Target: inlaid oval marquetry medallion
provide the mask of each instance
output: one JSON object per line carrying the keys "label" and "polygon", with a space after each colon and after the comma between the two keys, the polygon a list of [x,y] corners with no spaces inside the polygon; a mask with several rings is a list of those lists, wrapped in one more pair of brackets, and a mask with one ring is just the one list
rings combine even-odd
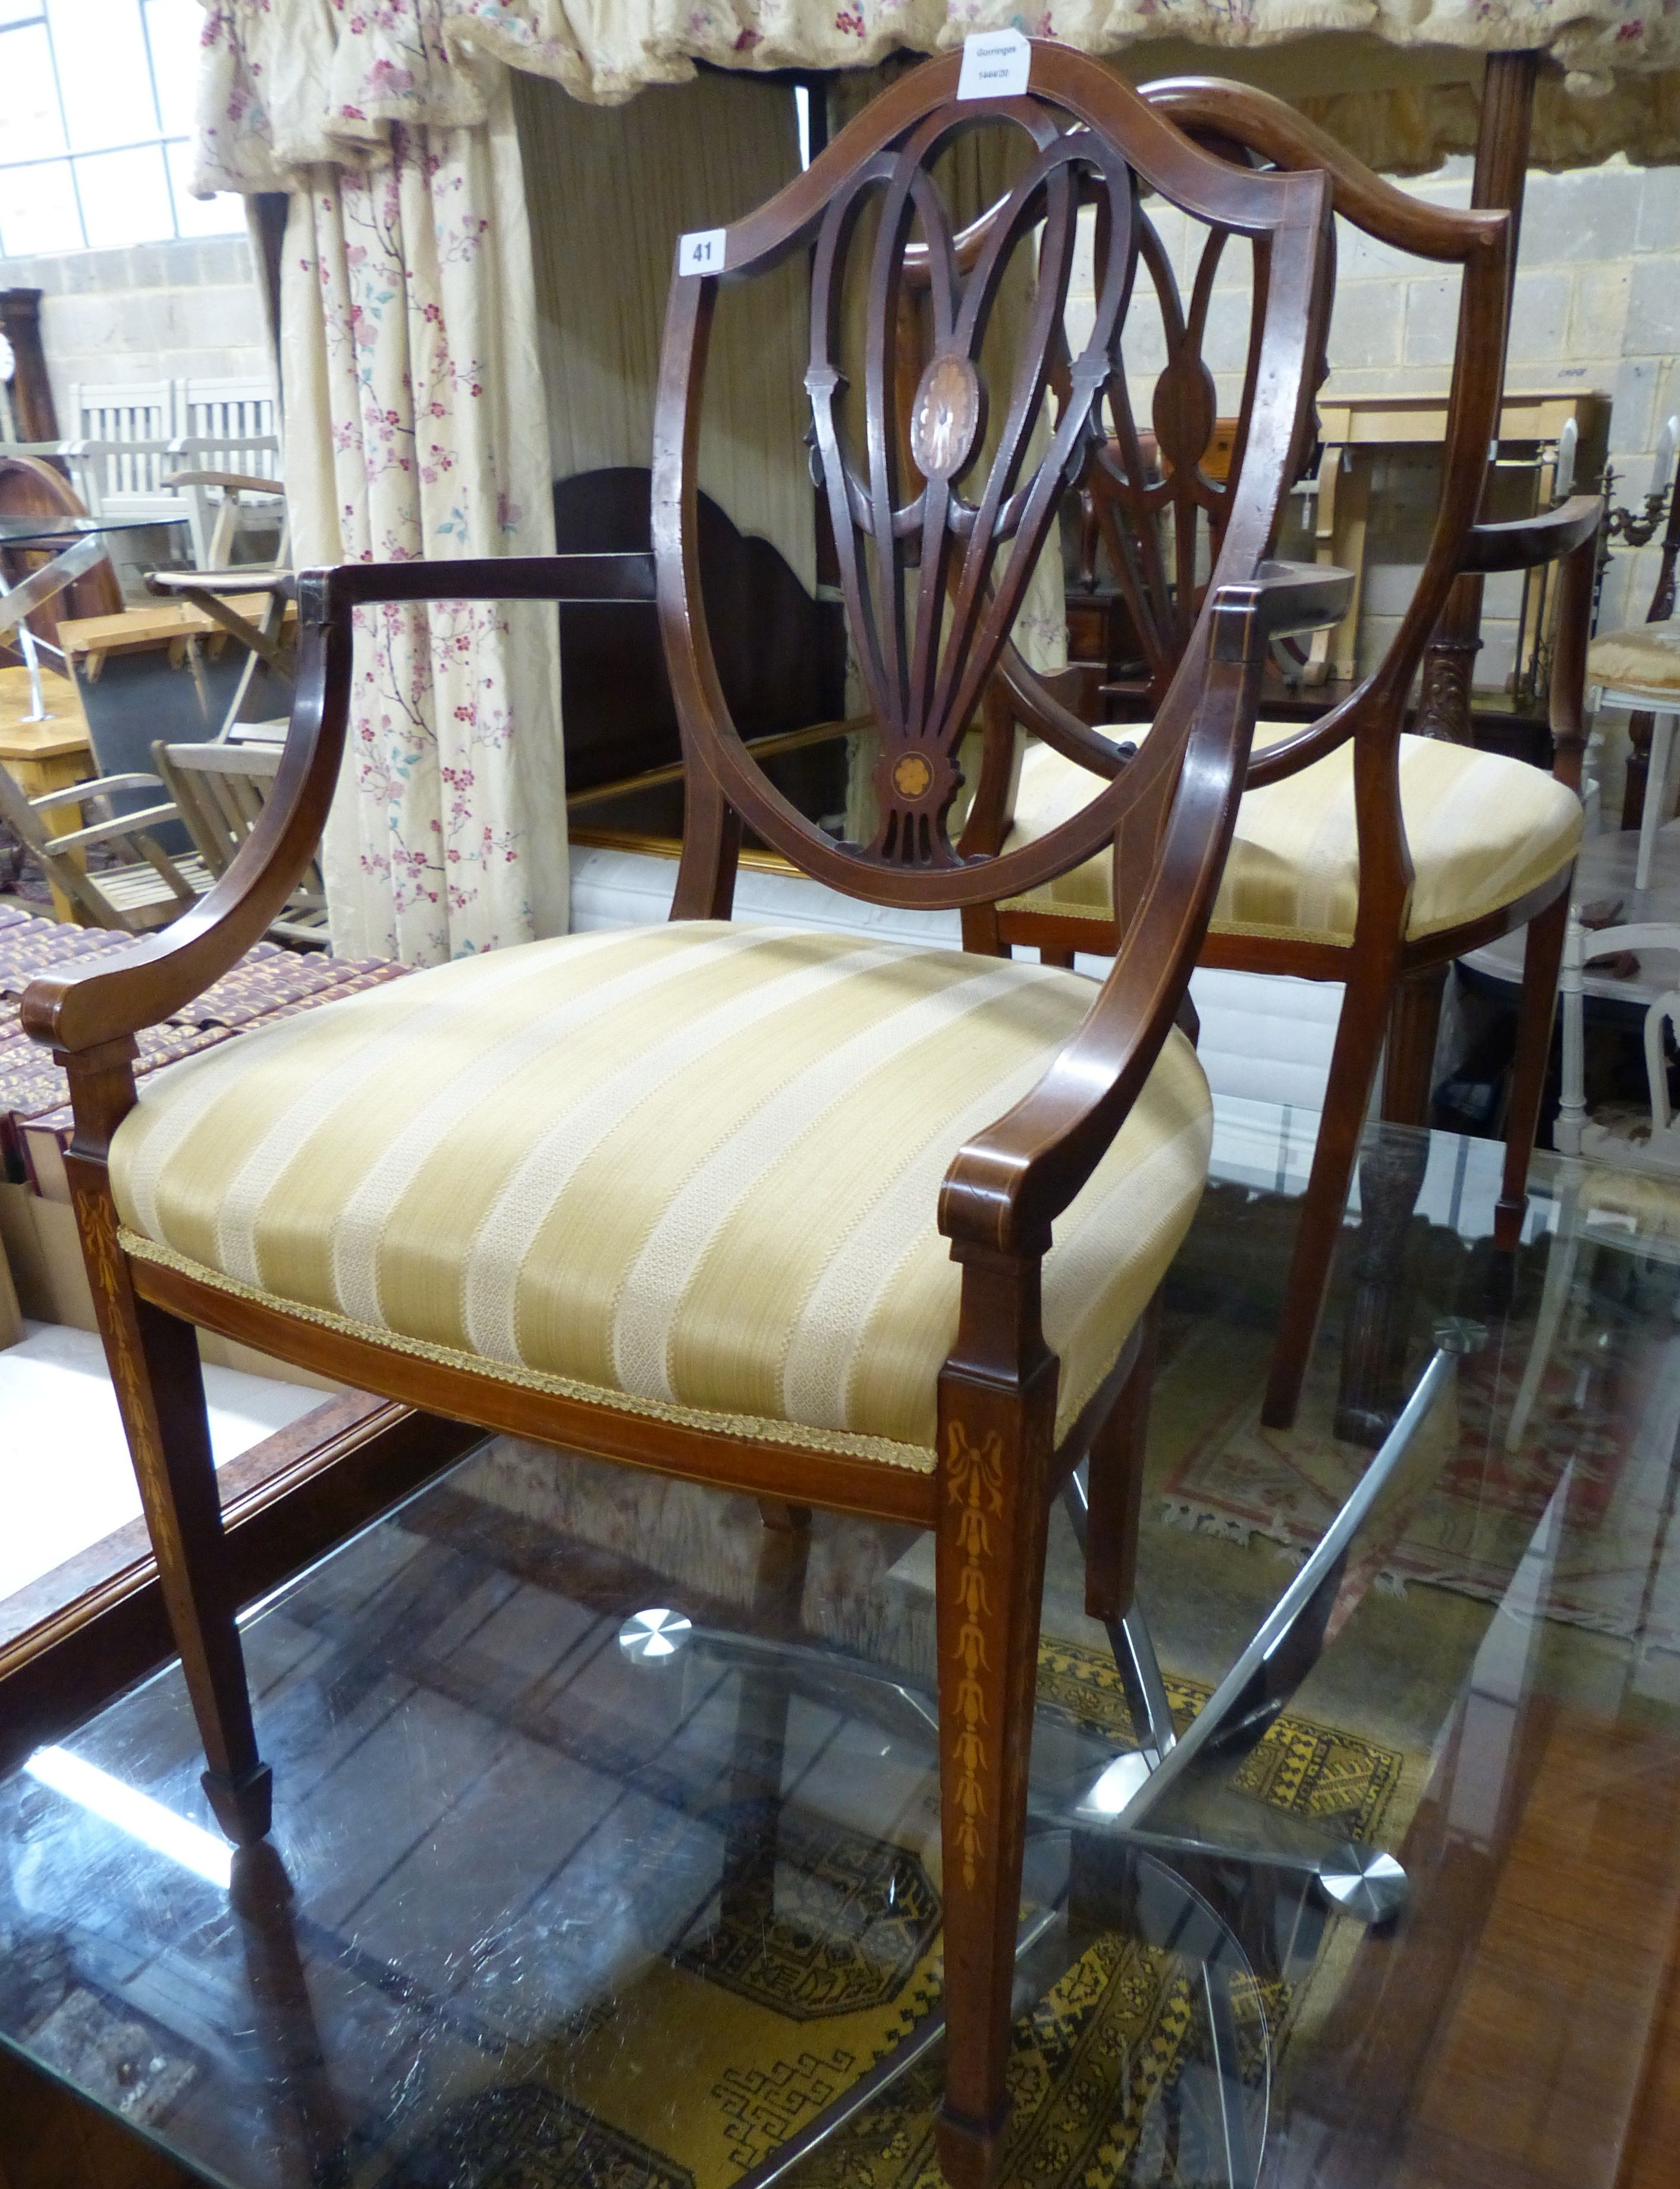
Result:
{"label": "inlaid oval marquetry medallion", "polygon": [[915,800],[926,793],[933,780],[933,770],[926,757],[914,752],[903,755],[895,765],[892,774],[893,786],[905,800]]}
{"label": "inlaid oval marquetry medallion", "polygon": [[911,454],[925,477],[949,478],[961,470],[973,450],[981,421],[981,385],[975,365],[966,356],[947,354],[935,357],[924,372],[913,409],[910,429]]}

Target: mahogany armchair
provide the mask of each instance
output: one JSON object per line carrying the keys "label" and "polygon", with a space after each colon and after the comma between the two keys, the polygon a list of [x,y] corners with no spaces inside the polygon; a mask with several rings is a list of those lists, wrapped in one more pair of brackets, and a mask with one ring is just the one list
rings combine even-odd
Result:
{"label": "mahogany armchair", "polygon": [[[201,906],[121,960],[31,987],[25,1023],[65,1061],[77,1122],[68,1162],[79,1227],[221,1824],[243,1842],[266,1833],[271,1813],[227,1575],[194,1338],[196,1324],[442,1414],[800,1507],[821,1503],[935,1531],[947,2032],[942,2162],[959,2189],[980,2189],[999,2160],[1043,1563],[1050,1498],[1089,1453],[1092,1608],[1120,1615],[1139,1489],[1149,1304],[1195,1209],[1206,1173],[1212,1113],[1193,1048],[1174,1025],[1230,836],[1268,642],[1340,614],[1347,581],[1265,559],[1304,441],[1326,294],[1327,195],[1320,175],[1247,173],[1206,153],[1099,65],[1061,46],[1034,43],[1026,96],[959,104],[955,54],[901,79],[771,204],[708,241],[708,271],[673,280],[656,419],[653,565],[687,768],[687,829],[670,924],[542,942],[437,969],[133,1082],[133,1037],[224,970],[274,919],[310,861],[339,770],[358,610],[392,601],[647,599],[653,571],[643,556],[347,566],[300,579],[300,690],[278,779],[249,837]],[[949,841],[957,745],[1002,649],[1028,571],[1080,469],[1096,396],[1119,365],[1145,183],[1207,224],[1260,240],[1270,264],[1247,441],[1212,574],[1141,760],[1033,844],[969,857]],[[837,841],[777,793],[732,724],[716,676],[699,582],[695,456],[716,290],[812,250],[812,407],[855,641],[883,733],[874,839]],[[733,927],[728,918],[742,823],[812,875],[873,903],[970,908],[1041,887],[1118,837],[1135,873],[1134,910],[1101,987],[1051,969],[840,936]],[[972,272],[959,274],[933,164],[957,132],[981,124],[1027,133],[1027,169]],[[1027,461],[1085,187],[1106,206],[1095,327],[1046,455]],[[931,252],[937,344],[912,418],[913,476],[899,469],[888,358],[894,296],[913,231]],[[1010,256],[1040,237],[1038,311],[1007,387],[996,455],[981,461],[980,337]],[[841,414],[840,284],[873,199],[862,448]]]}
{"label": "mahogany armchair", "polygon": [[[1581,828],[1583,666],[1600,501],[1587,495],[1524,524],[1479,525],[1477,516],[1500,393],[1510,237],[1503,212],[1448,211],[1395,190],[1276,99],[1213,80],[1178,79],[1145,88],[1149,105],[1228,157],[1276,172],[1324,171],[1338,215],[1389,248],[1463,269],[1441,493],[1429,548],[1411,605],[1372,675],[1310,726],[1260,722],[1229,859],[1200,962],[1346,984],[1324,1106],[1268,1381],[1263,1418],[1276,1427],[1294,1419],[1384,1040],[1383,1115],[1400,1123],[1425,1123],[1443,984],[1453,959],[1524,924],[1529,926],[1498,1227],[1500,1245],[1515,1246],[1543,1083],[1569,892]],[[1564,560],[1553,693],[1555,778],[1523,762],[1402,732],[1411,688],[1452,580],[1461,572],[1513,569]],[[1228,519],[1229,490],[1212,461],[1213,404],[1155,405],[1160,460],[1145,449],[1118,378],[1109,389],[1115,436],[1092,452],[1106,474],[1095,506],[1149,665],[1153,704],[1175,673],[1198,601],[1197,543],[1204,526],[1216,548]],[[1112,726],[1100,749],[1005,659],[990,711],[989,749],[964,846],[1025,847],[1089,795],[1089,776],[1112,777],[1129,748],[1151,749],[1150,726]],[[1115,947],[1117,893],[1127,886],[1121,851],[964,919],[966,948],[1034,947],[1053,964]],[[1223,238],[1208,239],[1187,313],[1180,308],[1165,252],[1145,232],[1143,258],[1160,292],[1171,355],[1197,365]],[[1262,361],[1250,348],[1245,410]],[[1015,721],[1033,733],[1017,762]]]}

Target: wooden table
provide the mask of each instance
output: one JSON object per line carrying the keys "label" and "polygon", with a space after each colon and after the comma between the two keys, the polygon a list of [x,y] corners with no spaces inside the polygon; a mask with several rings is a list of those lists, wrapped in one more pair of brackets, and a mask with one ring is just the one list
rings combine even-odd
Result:
{"label": "wooden table", "polygon": [[[1309,684],[1353,677],[1373,471],[1377,457],[1397,449],[1444,445],[1448,407],[1445,393],[1321,397],[1318,405],[1322,455],[1318,477],[1315,532],[1316,560],[1355,572],[1355,588],[1348,609],[1338,625],[1314,635],[1304,679]],[[1611,398],[1598,391],[1553,389],[1528,393],[1507,393],[1502,399],[1496,459],[1501,465],[1532,470],[1535,508],[1549,507],[1558,438],[1572,420],[1578,435],[1574,478],[1580,485],[1601,477],[1607,450]],[[1531,611],[1518,641],[1518,663],[1527,659],[1541,636]]]}
{"label": "wooden table", "polygon": [[[0,761],[31,799],[88,779],[95,772],[88,729],[81,700],[73,682],[42,669],[42,684],[49,716],[45,721],[30,721],[31,694],[28,670],[20,665],[0,669]],[[69,834],[83,825],[80,806],[70,801],[40,816],[44,830],[52,834]],[[51,892],[55,916],[63,921],[75,919],[75,908],[55,884]]]}

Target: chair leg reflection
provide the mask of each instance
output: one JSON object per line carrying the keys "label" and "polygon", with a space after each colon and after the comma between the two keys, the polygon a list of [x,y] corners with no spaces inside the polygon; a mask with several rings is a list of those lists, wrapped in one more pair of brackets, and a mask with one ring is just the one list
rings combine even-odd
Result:
{"label": "chair leg reflection", "polygon": [[352,2176],[348,2125],[331,2081],[297,1939],[292,1885],[278,1852],[266,1841],[233,1852],[229,1902],[236,1916],[274,2123],[273,2145],[300,2189],[343,2189]]}

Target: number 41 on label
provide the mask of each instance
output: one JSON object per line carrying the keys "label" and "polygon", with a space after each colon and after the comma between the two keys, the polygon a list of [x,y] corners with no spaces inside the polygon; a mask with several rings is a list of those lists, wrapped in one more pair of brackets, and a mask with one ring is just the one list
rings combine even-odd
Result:
{"label": "number 41 on label", "polygon": [[726,229],[718,228],[710,230],[688,232],[682,235],[679,246],[678,273],[682,275],[719,274],[724,269]]}

